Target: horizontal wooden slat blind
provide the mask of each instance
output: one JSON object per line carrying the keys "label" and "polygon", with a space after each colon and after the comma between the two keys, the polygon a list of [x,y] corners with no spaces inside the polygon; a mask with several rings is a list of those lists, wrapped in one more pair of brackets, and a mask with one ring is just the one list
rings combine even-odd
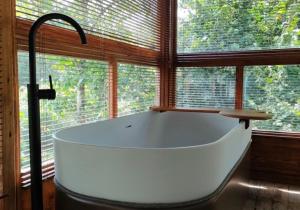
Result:
{"label": "horizontal wooden slat blind", "polygon": [[[160,25],[159,12],[160,10],[158,0],[86,0],[50,0],[46,1],[42,0],[17,0],[17,17],[30,20],[35,20],[40,16],[47,13],[54,12],[62,13],[70,16],[77,20],[84,29],[90,33],[98,36],[128,43],[134,45],[151,49],[159,50],[160,46]],[[65,28],[69,28],[69,26],[57,21],[51,23],[51,24],[61,26]]]}
{"label": "horizontal wooden slat blind", "polygon": [[[159,51],[137,46],[119,41],[103,38],[90,34],[87,37],[88,41],[88,45],[82,45],[79,40],[77,33],[69,30],[54,26],[48,25],[43,25],[39,31],[41,35],[37,41],[37,51],[44,52],[50,54],[78,57],[86,59],[109,60],[113,57],[115,59],[122,62],[142,64],[156,66],[158,65],[160,58],[160,53]],[[21,50],[28,50],[28,33],[33,21],[18,19],[17,22],[17,38],[18,48]]]}
{"label": "horizontal wooden slat blind", "polygon": [[193,67],[188,68],[177,68],[175,77],[176,81],[176,89],[175,98],[177,107],[185,107],[198,108],[202,107],[223,108],[234,108],[235,104],[235,67],[209,67],[205,68]]}

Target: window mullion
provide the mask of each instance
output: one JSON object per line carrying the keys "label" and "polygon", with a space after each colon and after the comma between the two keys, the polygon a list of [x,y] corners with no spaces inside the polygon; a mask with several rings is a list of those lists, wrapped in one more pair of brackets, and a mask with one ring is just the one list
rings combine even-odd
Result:
{"label": "window mullion", "polygon": [[118,67],[117,63],[115,59],[111,59],[109,62],[109,116],[110,118],[114,118],[118,116]]}
{"label": "window mullion", "polygon": [[244,75],[244,66],[237,66],[236,69],[236,87],[235,104],[235,109],[242,109],[243,107],[243,91]]}

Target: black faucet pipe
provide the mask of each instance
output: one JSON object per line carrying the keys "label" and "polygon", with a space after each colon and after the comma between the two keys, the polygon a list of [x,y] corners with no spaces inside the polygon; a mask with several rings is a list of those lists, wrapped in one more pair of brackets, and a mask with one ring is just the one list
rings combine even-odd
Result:
{"label": "black faucet pipe", "polygon": [[29,132],[30,152],[31,194],[31,200],[32,210],[43,210],[43,198],[42,175],[42,169],[41,146],[41,141],[40,118],[40,111],[39,100],[42,99],[54,100],[56,97],[56,93],[52,86],[52,79],[49,75],[50,89],[40,90],[38,85],[36,82],[36,53],[35,46],[36,34],[41,25],[50,20],[57,19],[62,20],[69,23],[75,28],[79,35],[81,39],[81,44],[86,44],[87,40],[84,32],[80,25],[76,21],[69,17],[65,15],[57,13],[51,13],[43,16],[36,20],[33,24],[30,30],[29,35],[29,57],[30,79],[30,84],[27,86],[28,90],[28,102],[29,124]]}

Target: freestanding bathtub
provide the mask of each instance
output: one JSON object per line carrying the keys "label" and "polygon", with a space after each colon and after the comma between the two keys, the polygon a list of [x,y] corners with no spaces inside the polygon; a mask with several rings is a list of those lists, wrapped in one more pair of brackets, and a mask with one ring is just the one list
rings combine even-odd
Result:
{"label": "freestanding bathtub", "polygon": [[246,151],[251,140],[251,126],[246,130],[243,122],[239,123],[238,119],[229,118],[218,114],[204,113],[166,112],[162,113],[149,111],[144,113],[79,126],[65,129],[55,134],[55,179],[58,184],[71,192],[85,196],[113,201],[140,204],[171,204],[191,201],[207,197],[216,191],[228,176]]}

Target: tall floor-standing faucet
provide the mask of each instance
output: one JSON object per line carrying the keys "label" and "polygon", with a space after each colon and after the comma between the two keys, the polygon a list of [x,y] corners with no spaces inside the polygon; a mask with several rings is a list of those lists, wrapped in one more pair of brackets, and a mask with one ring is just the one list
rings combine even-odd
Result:
{"label": "tall floor-standing faucet", "polygon": [[81,44],[87,44],[86,36],[83,30],[79,24],[75,20],[65,15],[56,13],[52,13],[43,16],[38,19],[32,26],[29,33],[29,56],[30,78],[30,84],[27,86],[28,90],[28,101],[29,123],[30,151],[31,182],[31,198],[32,210],[43,210],[42,170],[41,145],[40,113],[39,100],[42,99],[54,100],[56,97],[56,93],[54,89],[53,89],[51,76],[49,74],[50,89],[40,89],[36,81],[36,58],[35,43],[36,35],[37,31],[42,24],[49,20],[55,19],[59,19],[67,22],[73,26],[77,31],[81,39]]}

